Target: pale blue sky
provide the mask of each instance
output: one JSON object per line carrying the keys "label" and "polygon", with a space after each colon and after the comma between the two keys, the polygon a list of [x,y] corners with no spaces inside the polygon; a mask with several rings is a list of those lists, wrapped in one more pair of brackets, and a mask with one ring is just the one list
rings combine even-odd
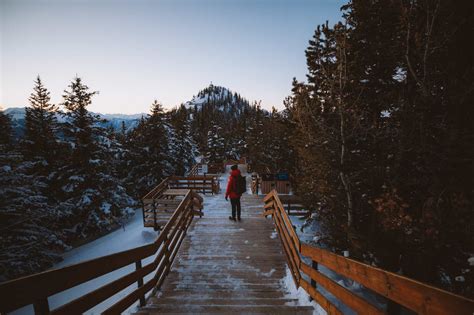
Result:
{"label": "pale blue sky", "polygon": [[292,78],[305,79],[306,68],[304,51],[317,25],[329,20],[331,25],[341,19],[340,6],[348,1],[330,0],[251,0],[169,0],[161,1],[131,0],[127,1],[85,0],[68,1],[38,0],[0,0],[0,104],[3,108],[25,106],[32,90],[34,77],[39,73],[50,92],[54,103],[60,103],[63,90],[77,73],[91,89],[100,91],[89,110],[105,113],[127,113],[148,112],[152,100],[157,99],[169,108],[186,101],[211,82],[230,88],[252,101],[261,100],[264,108],[283,108],[282,101],[290,92]]}

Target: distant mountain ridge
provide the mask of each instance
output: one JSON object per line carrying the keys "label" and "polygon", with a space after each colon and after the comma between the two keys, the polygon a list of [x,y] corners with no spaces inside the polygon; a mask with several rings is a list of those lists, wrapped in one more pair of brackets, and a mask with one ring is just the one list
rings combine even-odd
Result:
{"label": "distant mountain ridge", "polygon": [[[146,113],[130,114],[119,114],[121,113],[113,114],[106,114],[91,112],[93,114],[98,115],[102,118],[105,119],[119,119],[128,120],[139,119],[143,116],[144,116],[148,115]],[[13,119],[19,120],[20,119],[24,119],[26,107],[12,107],[4,110],[4,113],[9,115]]]}
{"label": "distant mountain ridge", "polygon": [[[93,114],[98,115],[102,119],[108,120],[104,123],[100,123],[101,126],[106,127],[111,127],[119,131],[124,121],[126,130],[133,129],[138,123],[141,118],[148,115],[144,113],[134,114],[104,114],[91,112]],[[9,115],[12,120],[13,127],[16,136],[20,136],[24,133],[25,119],[26,107],[12,107],[4,110],[5,114]],[[63,121],[63,117],[61,115],[57,115],[58,121]]]}
{"label": "distant mountain ridge", "polygon": [[[250,102],[239,94],[225,87],[214,85],[211,83],[210,85],[201,90],[189,101],[182,104],[186,109],[196,112],[200,112],[204,111],[211,112],[219,112],[235,116],[239,116],[244,110],[250,106]],[[101,118],[107,120],[98,124],[103,127],[111,127],[118,132],[122,127],[123,122],[127,131],[136,127],[142,117],[146,117],[148,113],[126,114],[105,114],[90,112],[97,115]],[[4,110],[4,113],[11,117],[14,131],[17,137],[21,137],[24,133],[25,119],[25,111],[26,107],[12,107]],[[57,117],[60,122],[65,119],[59,114]]]}

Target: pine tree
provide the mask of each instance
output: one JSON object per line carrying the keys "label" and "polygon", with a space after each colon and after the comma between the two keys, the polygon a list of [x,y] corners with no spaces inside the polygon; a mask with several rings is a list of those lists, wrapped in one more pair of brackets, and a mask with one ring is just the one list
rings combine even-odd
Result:
{"label": "pine tree", "polygon": [[225,140],[223,136],[223,129],[218,123],[214,123],[208,132],[207,143],[207,150],[205,156],[209,163],[222,163],[225,158]]}
{"label": "pine tree", "polygon": [[151,115],[146,118],[142,118],[136,128],[129,133],[129,137],[127,149],[128,153],[127,158],[130,169],[129,175],[126,180],[128,187],[134,186],[135,195],[137,198],[141,197],[160,182],[166,176],[172,175],[173,171],[172,159],[169,153],[170,144],[169,139],[170,126],[168,125],[165,113],[161,104],[155,100],[152,104]]}
{"label": "pine tree", "polygon": [[52,264],[60,260],[59,253],[67,247],[61,239],[60,233],[58,233],[62,214],[56,210],[44,193],[47,184],[43,178],[35,175],[35,165],[29,162],[23,163],[14,159],[8,160],[2,159],[0,170],[0,219],[0,281],[27,275],[52,266]]}
{"label": "pine tree", "polygon": [[[330,244],[339,248],[350,248],[352,255],[362,259],[367,252],[374,253],[380,266],[392,270],[401,270],[412,277],[446,286],[438,279],[452,277],[467,267],[465,251],[472,246],[472,233],[463,222],[473,222],[472,203],[468,190],[472,173],[467,163],[472,155],[472,145],[468,145],[473,126],[466,117],[472,117],[472,108],[468,100],[472,92],[467,92],[472,73],[466,65],[472,50],[464,40],[473,23],[467,16],[467,8],[435,0],[422,2],[412,1],[401,4],[358,0],[343,6],[345,21],[330,28],[327,23],[317,28],[306,52],[308,68],[308,84],[293,81],[292,96],[286,100],[288,116],[295,129],[291,143],[297,153],[298,194],[304,197],[309,207],[317,208],[320,221],[330,236]],[[473,289],[468,285],[454,288],[468,291]],[[434,259],[434,257],[451,257],[448,259]]]}
{"label": "pine tree", "polygon": [[181,106],[175,111],[171,113],[171,125],[175,136],[170,141],[170,145],[174,147],[170,153],[175,159],[175,175],[184,175],[191,168],[195,161],[196,146],[190,132],[191,128],[189,116],[188,112],[184,106]]}
{"label": "pine tree", "polygon": [[56,131],[58,126],[56,117],[57,111],[57,107],[53,104],[50,103],[50,93],[44,86],[39,76],[35,80],[34,92],[29,96],[30,106],[26,108],[25,121],[25,135],[24,148],[25,154],[28,158],[43,159],[47,160],[50,163],[56,159],[57,149]]}
{"label": "pine tree", "polygon": [[96,149],[94,146],[93,135],[94,123],[98,121],[98,117],[95,116],[88,112],[87,107],[92,103],[92,97],[98,93],[97,91],[89,92],[89,88],[83,84],[81,78],[75,77],[69,86],[70,90],[65,90],[63,95],[64,101],[62,104],[65,108],[67,110],[65,114],[67,118],[67,122],[65,124],[65,135],[71,139],[71,144],[73,144],[73,163],[79,166],[86,167],[93,153]]}
{"label": "pine tree", "polygon": [[90,236],[113,228],[132,212],[134,201],[128,194],[117,177],[118,173],[117,168],[119,164],[116,160],[121,150],[120,145],[115,138],[115,134],[109,130],[99,127],[99,119],[87,110],[87,106],[91,104],[92,98],[97,92],[90,92],[87,86],[83,84],[81,79],[76,77],[69,86],[70,90],[65,90],[63,106],[67,109],[64,131],[69,148],[70,159],[66,160],[62,167],[54,175],[54,180],[57,184],[57,195],[61,201],[59,208],[61,212],[68,216],[74,227],[75,233],[67,237],[73,239]]}
{"label": "pine tree", "polygon": [[12,143],[12,129],[11,120],[9,116],[3,112],[3,111],[0,107],[0,145],[2,149],[1,152],[6,151],[6,150]]}

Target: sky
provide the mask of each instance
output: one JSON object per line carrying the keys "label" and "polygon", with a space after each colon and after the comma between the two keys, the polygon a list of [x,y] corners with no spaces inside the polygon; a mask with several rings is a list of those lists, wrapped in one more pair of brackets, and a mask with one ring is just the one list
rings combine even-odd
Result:
{"label": "sky", "polygon": [[291,79],[305,80],[306,66],[305,51],[317,25],[328,21],[332,25],[341,19],[340,7],[347,1],[330,0],[128,0],[0,0],[0,106],[4,108],[27,106],[34,80],[38,74],[50,92],[53,103],[60,104],[64,91],[77,74],[91,90],[99,91],[88,109],[95,112],[132,114],[148,111],[155,98],[167,108],[171,108],[189,100],[210,83],[226,87],[252,101],[261,101],[264,108],[283,108],[283,99],[291,93]]}

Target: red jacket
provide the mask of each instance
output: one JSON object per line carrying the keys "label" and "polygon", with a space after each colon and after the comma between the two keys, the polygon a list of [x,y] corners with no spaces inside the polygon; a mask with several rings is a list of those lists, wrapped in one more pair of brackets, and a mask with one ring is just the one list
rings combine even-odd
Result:
{"label": "red jacket", "polygon": [[226,192],[226,198],[229,197],[232,199],[240,198],[242,194],[238,194],[236,191],[237,183],[237,176],[240,176],[240,170],[236,169],[238,170],[232,170],[229,177]]}

